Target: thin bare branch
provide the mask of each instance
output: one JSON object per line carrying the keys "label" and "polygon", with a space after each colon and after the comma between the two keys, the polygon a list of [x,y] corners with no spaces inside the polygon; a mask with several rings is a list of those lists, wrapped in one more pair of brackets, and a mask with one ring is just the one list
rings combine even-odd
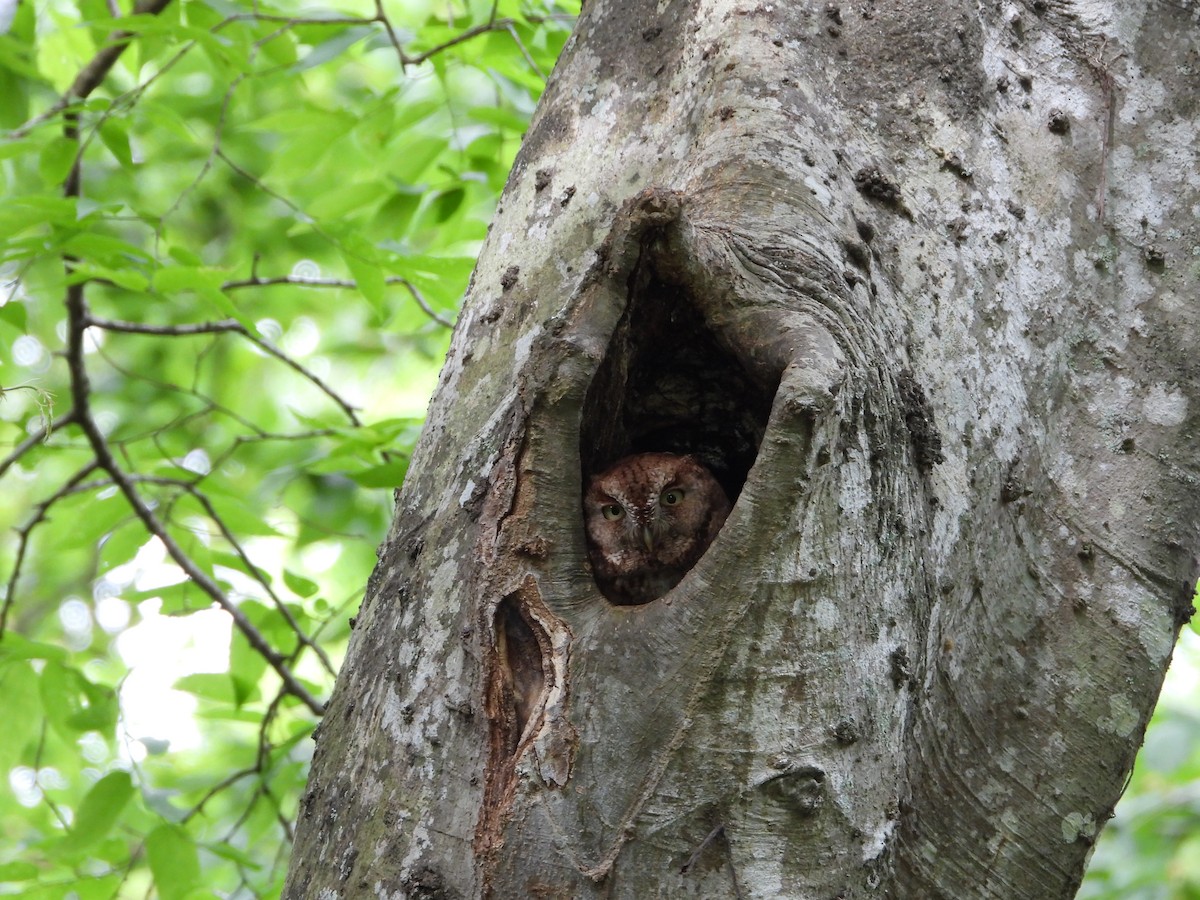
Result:
{"label": "thin bare branch", "polygon": [[409,292],[420,308],[431,318],[438,323],[448,328],[453,328],[453,323],[440,315],[429,305],[419,290],[410,282],[406,279],[399,277],[387,278],[387,283],[398,283],[403,285]]}
{"label": "thin bare branch", "polygon": [[226,320],[182,325],[162,326],[97,318],[89,314],[84,327],[95,327],[112,332],[174,337],[229,332],[238,334],[295,371],[324,393],[342,410],[353,425],[358,426],[362,424],[353,407],[332,389],[323,379],[265,339],[253,333],[237,320]]}
{"label": "thin bare branch", "polygon": [[382,4],[382,0],[375,0],[375,5],[376,13],[375,20],[381,22],[385,29],[389,39],[395,50],[399,59],[402,71],[407,72],[407,68],[411,63],[403,49],[390,21],[386,15]]}
{"label": "thin bare branch", "polygon": [[496,31],[504,31],[514,24],[514,20],[510,18],[500,18],[467,29],[454,37],[419,54],[408,59],[411,64],[419,64],[450,48],[466,42],[483,34]]}
{"label": "thin bare branch", "polygon": [[280,653],[274,649],[248,618],[204,570],[200,568],[182,548],[143,498],[134,481],[118,464],[107,441],[91,413],[90,402],[91,390],[83,355],[84,334],[88,326],[95,323],[88,315],[82,283],[68,285],[66,302],[68,327],[66,358],[71,378],[71,390],[76,420],[90,443],[98,466],[106,471],[148,531],[160,540],[170,556],[192,581],[233,619],[234,624],[254,650],[262,656],[280,677],[289,693],[296,697],[316,715],[324,714],[324,705],[310,694],[291,671]]}
{"label": "thin bare branch", "polygon": [[18,543],[16,558],[6,586],[6,592],[0,610],[0,639],[4,635],[10,609],[15,600],[17,585],[24,563],[32,531],[45,520],[51,507],[60,500],[76,492],[87,477],[100,466],[93,460],[71,476],[58,490],[34,507],[34,514],[24,525],[17,529]]}
{"label": "thin bare branch", "polygon": [[261,586],[295,635],[300,645],[307,647],[315,653],[328,673],[332,675],[336,674],[336,670],[324,650],[306,635],[290,611],[246,553],[240,542],[226,524],[207,496],[192,483],[183,480],[169,479],[190,495],[204,508],[206,514],[217,527],[222,536],[242,562],[248,572]]}
{"label": "thin bare branch", "polygon": [[45,442],[51,435],[74,422],[74,412],[72,411],[33,432],[13,450],[10,454],[0,461],[0,478],[4,475],[9,468],[16,463],[28,452],[36,446]]}
{"label": "thin bare branch", "polygon": [[514,25],[510,22],[506,30],[516,45],[519,51],[526,62],[539,78],[546,80],[546,75],[537,64],[522,41]]}
{"label": "thin bare branch", "polygon": [[[85,99],[99,86],[136,35],[132,31],[118,30],[109,36],[109,41],[80,71],[66,92],[47,110],[10,134],[12,138],[24,137],[36,127],[54,118],[80,100]],[[171,0],[144,0],[136,4],[133,11],[133,15],[156,15],[168,6]]]}

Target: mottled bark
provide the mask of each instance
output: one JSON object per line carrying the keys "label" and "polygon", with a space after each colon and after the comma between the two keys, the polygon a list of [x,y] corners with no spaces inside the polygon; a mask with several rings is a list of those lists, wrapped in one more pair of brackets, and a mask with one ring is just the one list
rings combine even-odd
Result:
{"label": "mottled bark", "polygon": [[[287,897],[1068,898],[1075,892],[1094,839],[1122,790],[1191,598],[1198,565],[1200,182],[1196,164],[1200,27],[1195,4],[1114,0],[807,2],[590,0],[525,141],[479,264],[319,741],[299,826]],[[588,572],[580,508],[582,478],[626,452],[655,449],[700,453],[737,501],[707,555],[667,597],[637,608],[609,605]]]}

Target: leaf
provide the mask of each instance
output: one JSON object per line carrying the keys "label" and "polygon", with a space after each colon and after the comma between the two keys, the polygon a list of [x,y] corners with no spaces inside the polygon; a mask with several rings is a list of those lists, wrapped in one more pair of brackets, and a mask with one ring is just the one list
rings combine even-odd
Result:
{"label": "leaf", "polygon": [[197,291],[204,287],[219,290],[224,280],[224,273],[218,270],[199,266],[173,266],[160,268],[154,272],[151,283],[154,290],[160,293],[171,293],[185,291]]}
{"label": "leaf", "polygon": [[105,686],[92,683],[77,669],[52,661],[46,664],[41,674],[39,689],[46,717],[64,739],[74,740],[79,733],[96,730],[106,734],[111,733],[115,725],[118,709],[115,691]]}
{"label": "leaf", "polygon": [[[229,675],[233,687],[235,704],[239,707],[258,695],[258,684],[267,668],[267,662],[259,652],[252,647],[240,632],[235,631],[232,636],[230,650],[230,668]],[[247,612],[255,608],[261,609],[261,605],[247,601],[242,604],[242,611]]]}
{"label": "leaf", "polygon": [[11,301],[0,307],[0,322],[22,333],[27,332],[27,317],[24,303],[16,301]]}
{"label": "leaf", "polygon": [[319,219],[339,219],[363,207],[378,203],[380,199],[387,191],[386,185],[373,181],[365,181],[347,185],[321,195],[308,206],[308,213]]}
{"label": "leaf", "polygon": [[201,698],[224,704],[231,704],[234,700],[234,693],[230,678],[224,673],[195,673],[180,678],[172,686],[177,690],[184,691]]}
{"label": "leaf", "polygon": [[73,230],[78,228],[76,216],[76,205],[73,198],[63,198],[42,194],[32,194],[16,198],[8,198],[0,208],[0,238],[14,235],[32,226],[58,225]]}
{"label": "leaf", "polygon": [[38,876],[40,870],[32,863],[20,861],[14,861],[0,865],[0,883],[8,883],[32,880]]}
{"label": "leaf", "polygon": [[313,581],[285,568],[283,572],[283,579],[286,586],[299,597],[306,598],[313,596],[319,591],[319,585]]}
{"label": "leaf", "polygon": [[263,869],[262,863],[232,845],[228,843],[216,843],[207,845],[205,849],[217,856],[235,862],[240,866],[247,867],[254,871]]}
{"label": "leaf", "polygon": [[408,461],[403,460],[372,467],[358,472],[351,472],[345,474],[362,487],[377,488],[393,488],[398,487],[402,484],[407,471]]}
{"label": "leaf", "polygon": [[493,107],[475,107],[468,111],[468,117],[477,121],[495,125],[518,134],[523,134],[528,127],[529,121],[528,117],[499,108]]}
{"label": "leaf", "polygon": [[58,849],[66,854],[75,854],[94,845],[107,836],[133,794],[133,784],[129,773],[124,771],[114,771],[100,779],[86,795],[77,811],[70,833],[60,841]]}
{"label": "leaf", "polygon": [[[31,640],[16,632],[7,631],[0,643],[0,660],[10,659],[15,660],[40,659],[61,662],[67,658],[67,651],[61,647]],[[3,694],[7,696],[11,696],[8,691],[4,689]]]}
{"label": "leaf", "polygon": [[100,137],[103,142],[124,169],[133,169],[133,161],[129,138],[128,125],[122,120],[110,118],[103,121],[100,127]]}
{"label": "leaf", "polygon": [[349,27],[335,36],[319,44],[301,60],[290,68],[290,72],[297,73],[315,67],[341,56],[345,50],[362,40],[371,36],[375,29],[369,25]]}
{"label": "leaf", "polygon": [[419,137],[414,139],[406,136],[403,141],[398,140],[389,170],[390,174],[402,184],[414,184],[433,162],[439,158],[449,145],[445,137]]}
{"label": "leaf", "polygon": [[93,232],[79,232],[66,239],[62,245],[63,250],[72,255],[110,266],[125,265],[132,261],[142,264],[149,263],[151,259],[142,249],[125,241],[106,235]]}
{"label": "leaf", "polygon": [[434,220],[439,223],[445,222],[461,207],[466,195],[465,189],[456,187],[442,192],[435,199],[432,205]]}
{"label": "leaf", "polygon": [[[0,772],[7,773],[21,761],[26,749],[35,739],[41,727],[42,708],[39,698],[39,676],[30,664],[14,654],[11,661],[0,665],[0,693],[4,698],[6,725],[0,732]],[[0,652],[5,654],[12,649],[9,645],[18,635],[10,631],[5,636]],[[29,650],[37,646],[32,641],[25,641]],[[31,653],[29,658],[37,658]],[[39,658],[51,658],[47,655]]]}
{"label": "leaf", "polygon": [[218,269],[194,266],[174,266],[160,268],[154,273],[151,283],[155,292],[166,294],[191,291],[205,300],[224,316],[237,319],[248,328],[252,328],[252,324],[244,318],[231,299],[221,288],[225,278],[225,273]]}
{"label": "leaf", "polygon": [[356,282],[358,289],[377,311],[382,311],[386,284],[384,272],[379,264],[379,260],[376,248],[357,232],[350,232],[342,236],[340,243],[343,258]]}
{"label": "leaf", "polygon": [[57,186],[63,183],[75,160],[79,148],[76,141],[63,137],[59,137],[46,144],[41,153],[39,160],[39,172],[44,183],[49,187]]}
{"label": "leaf", "polygon": [[67,278],[67,284],[74,284],[94,280],[109,282],[117,286],[133,292],[140,293],[145,291],[149,285],[148,279],[143,275],[135,270],[127,268],[117,268],[81,261],[72,265],[71,272]]}
{"label": "leaf", "polygon": [[146,848],[150,869],[161,900],[181,900],[195,888],[200,886],[200,864],[196,845],[186,830],[178,825],[164,824],[154,829],[146,838]]}

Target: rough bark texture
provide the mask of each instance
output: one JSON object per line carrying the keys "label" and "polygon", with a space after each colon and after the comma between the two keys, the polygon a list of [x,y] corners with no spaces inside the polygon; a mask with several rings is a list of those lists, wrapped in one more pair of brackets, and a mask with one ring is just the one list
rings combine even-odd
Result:
{"label": "rough bark texture", "polygon": [[[762,2],[750,0],[590,0],[532,125],[482,256],[319,742],[298,831],[287,897],[1068,898],[1075,892],[1095,835],[1120,795],[1192,595],[1200,538],[1197,298],[1200,285],[1200,179],[1196,165],[1200,23],[1194,3],[1119,0]],[[737,498],[730,518],[704,558],[667,597],[639,607],[612,607],[588,572],[580,508],[582,478],[622,454],[645,449],[697,451]]]}

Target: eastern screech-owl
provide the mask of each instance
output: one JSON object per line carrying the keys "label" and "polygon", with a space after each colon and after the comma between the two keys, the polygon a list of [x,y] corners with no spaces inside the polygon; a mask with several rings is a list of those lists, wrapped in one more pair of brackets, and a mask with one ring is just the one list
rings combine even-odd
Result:
{"label": "eastern screech-owl", "polygon": [[675,586],[704,553],[724,522],[731,508],[727,495],[708,469],[692,457],[665,453],[643,453],[624,458],[591,479],[584,497],[585,521],[590,557],[598,586],[611,602],[622,605],[643,604],[661,596]]}

